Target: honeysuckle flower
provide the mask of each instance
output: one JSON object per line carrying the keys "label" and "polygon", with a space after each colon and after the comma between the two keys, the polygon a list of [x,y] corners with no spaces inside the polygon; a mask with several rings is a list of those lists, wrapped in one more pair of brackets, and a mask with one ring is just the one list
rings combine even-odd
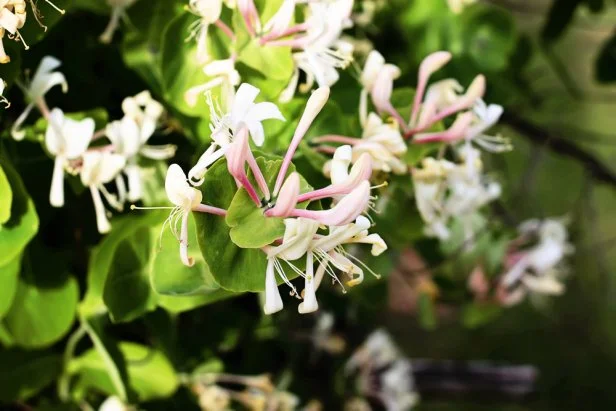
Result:
{"label": "honeysuckle flower", "polygon": [[444,212],[443,207],[446,191],[444,184],[448,171],[455,167],[456,165],[446,160],[439,160],[429,157],[422,161],[422,168],[416,168],[412,170],[413,183],[417,208],[423,220],[427,225],[425,229],[426,234],[435,236],[443,240],[449,238],[449,231],[447,227],[448,216]]}
{"label": "honeysuckle flower", "polygon": [[[175,153],[176,147],[172,145],[154,146],[145,144],[151,135],[149,126],[144,127],[140,127],[136,121],[131,117],[125,116],[120,120],[109,123],[106,127],[105,133],[113,145],[115,153],[123,155],[126,158],[127,162],[124,172],[128,178],[128,190],[127,197],[129,201],[134,202],[142,198],[143,193],[140,169],[137,163],[139,155],[157,160],[161,160],[171,158]],[[118,175],[118,184],[122,186],[123,180]],[[123,201],[122,195],[119,201]]]}
{"label": "honeysuckle flower", "polygon": [[327,210],[314,210],[294,209],[290,216],[309,218],[318,221],[322,224],[330,226],[338,226],[348,224],[366,211],[370,202],[370,182],[363,180],[353,190],[340,199],[335,206]]}
{"label": "honeysuckle flower", "polygon": [[303,71],[306,75],[306,82],[299,87],[300,92],[304,93],[311,89],[316,81],[319,87],[331,87],[339,78],[338,69],[345,69],[353,60],[353,48],[352,44],[340,40],[341,32],[351,25],[350,14],[353,2],[348,0],[336,0],[327,2],[308,2],[308,11],[309,15],[304,24],[307,33],[302,37],[287,41],[281,41],[279,45],[288,45],[302,50],[293,54],[295,65],[295,71],[286,89],[281,93],[280,100],[284,102],[289,101],[292,97],[299,81],[299,72]]}
{"label": "honeysuckle flower", "polygon": [[48,120],[48,124],[45,136],[45,145],[47,149],[55,158],[50,193],[50,204],[55,207],[62,207],[64,204],[64,169],[68,166],[67,161],[77,159],[85,153],[92,138],[94,133],[95,125],[94,120],[90,118],[86,118],[80,121],[73,120],[64,116],[63,111],[55,107],[50,113]]}
{"label": "honeysuckle flower", "polygon": [[124,156],[102,151],[86,151],[83,155],[83,161],[80,174],[82,184],[90,189],[95,210],[98,230],[101,234],[109,232],[111,227],[106,215],[106,210],[101,198],[101,191],[111,206],[117,206],[117,202],[113,196],[105,189],[104,184],[111,182],[124,167],[126,163]]}
{"label": "honeysuckle flower", "polygon": [[565,256],[573,252],[573,246],[569,243],[567,230],[562,221],[554,219],[549,219],[542,222],[534,220],[524,223],[520,227],[520,232],[524,235],[528,235],[531,226],[538,235],[538,243],[529,249],[515,252],[514,257],[515,262],[502,277],[501,284],[508,289],[520,282],[527,290],[538,293],[551,294],[560,294],[564,291],[564,287],[558,279],[559,275],[559,267]]}
{"label": "honeysuckle flower", "polygon": [[122,402],[118,397],[114,396],[109,396],[100,406],[98,411],[134,411],[136,408],[129,406]]}
{"label": "honeysuckle flower", "polygon": [[65,94],[68,90],[68,85],[65,77],[62,73],[55,71],[62,63],[55,58],[50,56],[45,56],[41,61],[29,85],[25,87],[24,91],[26,98],[29,102],[25,109],[15,122],[11,129],[11,134],[15,140],[22,140],[25,136],[25,132],[20,128],[35,105],[40,106],[43,112],[48,111],[44,98],[44,96],[53,86],[60,85]]}
{"label": "honeysuckle flower", "polygon": [[451,53],[443,51],[437,51],[427,56],[420,65],[418,76],[418,82],[413,104],[413,107],[409,124],[412,128],[415,124],[416,118],[419,113],[420,105],[423,98],[426,87],[430,78],[433,73],[439,70],[443,67],[450,61],[452,56]]}
{"label": "honeysuckle flower", "polygon": [[234,35],[230,28],[223,23],[220,19],[223,4],[230,8],[235,8],[235,0],[189,0],[188,8],[194,14],[200,18],[190,26],[190,33],[187,41],[195,39],[197,43],[197,53],[196,55],[198,63],[205,63],[209,61],[211,57],[209,54],[207,42],[209,27],[214,24],[224,31],[232,39]]}
{"label": "honeysuckle flower", "polygon": [[122,109],[126,117],[132,118],[137,124],[140,130],[140,139],[145,142],[154,132],[161,117],[164,113],[164,108],[161,103],[153,99],[149,91],[145,90],[132,97],[125,98],[122,103]]}
{"label": "honeysuckle flower", "polygon": [[[264,312],[268,315],[279,311],[283,308],[283,304],[278,287],[276,279],[276,273],[291,289],[293,294],[297,296],[298,294],[295,288],[290,282],[284,271],[280,261],[287,263],[290,268],[299,273],[299,270],[290,262],[300,259],[302,256],[307,255],[307,274],[300,273],[305,277],[307,282],[312,282],[314,276],[308,271],[312,269],[312,255],[308,250],[310,244],[319,227],[319,223],[313,220],[300,218],[296,219],[288,218],[284,220],[285,230],[281,245],[275,247],[269,246],[264,248],[268,259],[266,272],[265,287],[265,299]],[[314,303],[310,299],[313,295],[308,295],[309,303]]]}
{"label": "honeysuckle flower", "polygon": [[318,288],[326,271],[329,273],[336,282],[340,282],[329,267],[330,264],[351,277],[347,282],[347,285],[352,287],[362,282],[364,275],[362,268],[350,260],[354,260],[367,269],[378,278],[379,276],[349,253],[344,250],[343,246],[347,244],[372,244],[371,254],[377,257],[388,248],[380,236],[376,234],[367,234],[371,224],[366,217],[359,216],[355,221],[346,225],[337,227],[333,226],[329,226],[329,234],[324,236],[316,236],[312,242],[311,247],[321,264],[315,276],[315,290]]}
{"label": "honeysuckle flower", "polygon": [[425,133],[420,133],[415,135],[413,141],[418,144],[422,143],[437,142],[455,143],[461,141],[466,136],[473,121],[473,114],[470,112],[466,112],[459,115],[449,129],[444,131]]}
{"label": "honeysuckle flower", "polygon": [[478,99],[474,107],[473,111],[475,118],[474,122],[465,134],[465,139],[476,144],[487,151],[494,152],[500,152],[512,150],[511,144],[509,140],[500,136],[490,136],[485,134],[486,131],[497,123],[503,112],[503,107],[496,104],[487,105],[482,99]]}
{"label": "honeysuckle flower", "polygon": [[[162,227],[169,223],[172,233],[180,243],[180,257],[183,264],[190,267],[194,264],[194,259],[188,256],[188,218],[191,211],[204,212],[219,215],[226,215],[226,211],[218,208],[202,204],[202,192],[189,185],[187,178],[180,166],[175,163],[168,167],[165,183],[165,189],[168,199],[174,206],[171,210],[170,214]],[[180,229],[176,228],[180,222]]]}
{"label": "honeysuckle flower", "polygon": [[464,90],[463,86],[456,79],[445,79],[434,83],[428,87],[423,103],[416,105],[419,115],[416,122],[414,120],[412,124],[418,129],[423,129],[427,127],[434,116],[445,108],[450,106],[457,100]]}
{"label": "honeysuckle flower", "polygon": [[292,159],[298,146],[316,117],[321,112],[329,97],[330,89],[327,87],[321,87],[312,93],[307,102],[304,111],[296,128],[290,144],[284,158],[276,180],[274,191],[274,196],[278,195],[278,193],[281,187]]}
{"label": "honeysuckle flower", "polygon": [[6,87],[7,86],[6,82],[2,79],[0,77],[0,103],[4,103],[5,105],[5,109],[9,108],[11,104],[10,103],[7,98],[3,95]]}
{"label": "honeysuckle flower", "polygon": [[210,385],[203,387],[199,386],[197,391],[199,407],[204,411],[211,411],[228,410],[231,402],[231,396],[229,392],[217,385]]}
{"label": "honeysuckle flower", "polygon": [[111,42],[113,36],[119,25],[120,19],[126,17],[126,9],[136,2],[136,0],[106,0],[108,5],[112,8],[111,13],[110,19],[103,33],[100,35],[99,40],[103,43],[107,44]]}
{"label": "honeysuckle flower", "polygon": [[191,88],[185,93],[185,99],[188,105],[192,107],[196,105],[198,97],[204,95],[208,91],[220,86],[220,93],[222,102],[224,106],[230,106],[233,101],[235,93],[235,87],[240,83],[241,79],[239,74],[235,68],[235,61],[232,57],[228,59],[212,61],[204,67],[203,72],[212,79],[205,83]]}
{"label": "honeysuckle flower", "polygon": [[17,36],[23,43],[27,51],[28,47],[29,48],[23,40],[18,30],[24,26],[26,18],[26,4],[25,0],[4,0],[0,5],[0,64],[5,64],[10,62],[10,58],[5,52],[3,44],[3,40],[6,31],[12,36]]}
{"label": "honeysuckle flower", "polygon": [[[413,120],[409,125],[413,128],[409,132],[411,135],[422,131],[445,118],[468,109],[472,109],[484,95],[486,87],[486,81],[484,75],[477,75],[467,89],[465,93],[454,98],[450,95],[437,97],[426,105],[428,113],[421,116],[422,124],[416,127]],[[442,109],[435,111],[435,106],[439,100],[452,101],[449,105],[442,107]],[[451,87],[443,89],[449,94],[454,90],[455,83],[449,83]],[[416,106],[414,106],[414,113],[417,112]]]}
{"label": "honeysuckle flower", "polygon": [[389,334],[382,328],[371,333],[361,346],[354,353],[345,365],[345,373],[348,374],[355,371],[359,368],[368,367],[375,369],[381,369],[393,363],[402,357],[401,353],[394,343]]}
{"label": "honeysuckle flower", "polygon": [[289,216],[296,207],[300,190],[300,180],[298,172],[293,172],[285,181],[276,200],[275,206],[265,212],[266,216],[277,217],[284,217]]}
{"label": "honeysuckle flower", "polygon": [[381,374],[380,383],[381,388],[378,396],[384,405],[387,411],[393,411],[408,410],[414,407],[419,402],[419,396],[415,391],[415,386],[411,364],[408,359],[401,358],[396,361]]}
{"label": "honeysuckle flower", "polygon": [[298,201],[301,202],[308,200],[316,200],[331,197],[335,202],[339,200],[356,188],[362,181],[369,181],[372,174],[372,160],[369,154],[363,153],[352,166],[349,173],[349,168],[352,158],[352,149],[348,144],[337,148],[331,161],[326,164],[326,174],[329,174],[332,184],[326,187],[307,193],[300,195]]}
{"label": "honeysuckle flower", "polygon": [[393,83],[400,75],[400,69],[396,66],[392,64],[386,64],[384,57],[377,51],[373,50],[368,56],[361,74],[360,81],[362,87],[359,110],[360,114],[360,121],[362,126],[366,124],[368,113],[368,96],[370,95],[372,101],[379,114],[387,113],[396,119],[403,128],[407,125],[392,105],[390,100],[393,90]]}
{"label": "honeysuckle flower", "polygon": [[270,102],[255,103],[256,96],[260,93],[259,89],[247,83],[242,83],[238,89],[230,109],[226,114],[221,115],[209,99],[211,116],[212,144],[200,158],[197,163],[189,172],[190,181],[195,185],[200,185],[203,181],[203,177],[209,166],[224,155],[236,135],[241,128],[246,128],[255,144],[260,147],[264,142],[264,133],[262,121],[269,119],[285,120],[276,105]]}

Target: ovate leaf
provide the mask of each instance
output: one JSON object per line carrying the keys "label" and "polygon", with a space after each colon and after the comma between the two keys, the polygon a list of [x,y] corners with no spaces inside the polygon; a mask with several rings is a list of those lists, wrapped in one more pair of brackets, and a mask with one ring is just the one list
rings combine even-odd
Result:
{"label": "ovate leaf", "polygon": [[39,352],[15,350],[9,350],[5,351],[0,351],[0,384],[0,401],[9,402],[25,400],[33,396],[43,388],[50,384],[59,376],[62,371],[62,359],[60,355],[43,352]]}
{"label": "ovate leaf", "polygon": [[13,195],[8,179],[1,166],[0,167],[0,224],[3,224],[7,222],[11,214],[11,210],[12,198]]}

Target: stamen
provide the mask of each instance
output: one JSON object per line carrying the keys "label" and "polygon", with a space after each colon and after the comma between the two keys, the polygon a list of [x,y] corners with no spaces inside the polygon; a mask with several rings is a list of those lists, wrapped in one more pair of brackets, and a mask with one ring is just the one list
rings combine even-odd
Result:
{"label": "stamen", "polygon": [[53,3],[49,0],[45,0],[46,4],[47,3],[53,8],[61,14],[65,15],[65,10],[58,7]]}
{"label": "stamen", "polygon": [[29,46],[28,46],[23,38],[23,37],[19,31],[19,30],[16,29],[17,34],[20,40],[24,46],[25,50],[29,50]]}

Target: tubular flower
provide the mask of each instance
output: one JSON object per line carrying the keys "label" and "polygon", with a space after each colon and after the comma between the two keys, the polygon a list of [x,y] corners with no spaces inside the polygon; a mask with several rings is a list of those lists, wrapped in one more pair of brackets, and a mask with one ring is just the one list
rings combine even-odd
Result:
{"label": "tubular flower", "polygon": [[188,105],[192,107],[196,105],[198,97],[217,87],[220,87],[220,94],[223,105],[230,106],[233,102],[235,91],[235,87],[240,83],[241,79],[239,74],[235,68],[235,62],[233,58],[228,59],[212,61],[204,67],[203,72],[212,79],[201,85],[190,88],[185,94],[185,99]]}
{"label": "tubular flower", "polygon": [[502,298],[502,302],[506,305],[511,305],[517,303],[528,293],[554,295],[561,295],[564,291],[564,286],[560,280],[563,275],[562,263],[565,257],[573,252],[573,246],[569,243],[567,230],[563,222],[555,219],[548,219],[544,221],[530,220],[520,225],[519,230],[521,237],[517,240],[524,242],[535,236],[538,242],[534,246],[521,250],[512,250],[509,256],[508,270],[502,275],[500,283]]}
{"label": "tubular flower", "polygon": [[[113,144],[114,152],[124,156],[127,162],[124,172],[128,179],[128,192],[127,197],[129,201],[134,202],[142,198],[143,193],[141,173],[138,164],[138,155],[157,160],[170,159],[175,153],[176,147],[172,145],[154,146],[146,144],[154,132],[158,119],[162,113],[162,108],[147,93],[126,99],[128,102],[124,104],[127,112],[121,120],[111,122],[106,126],[105,134]],[[124,186],[124,182],[121,176],[118,176],[116,181],[119,188]],[[124,201],[124,189],[120,189],[120,202]],[[140,103],[145,108],[140,108]]]}
{"label": "tubular flower", "polygon": [[369,54],[360,78],[362,89],[360,97],[360,121],[363,127],[366,123],[368,114],[368,96],[370,96],[373,104],[380,115],[385,113],[391,116],[398,122],[401,127],[405,128],[406,124],[397,111],[391,103],[391,97],[393,90],[393,83],[400,75],[400,71],[398,67],[394,65],[385,63],[385,59],[378,51],[374,50]]}
{"label": "tubular flower", "polygon": [[55,207],[62,207],[64,204],[64,171],[68,166],[68,161],[80,158],[86,151],[94,133],[95,124],[93,119],[87,118],[80,121],[76,121],[65,117],[63,111],[55,107],[51,112],[49,117],[47,130],[45,136],[45,145],[48,151],[55,157],[50,194],[50,204]]}
{"label": "tubular flower", "polygon": [[61,65],[61,62],[55,58],[50,56],[45,56],[41,61],[30,83],[25,88],[24,92],[29,103],[14,123],[11,129],[11,134],[15,140],[22,140],[25,136],[25,132],[21,130],[21,126],[25,121],[34,106],[39,106],[43,112],[49,111],[43,97],[53,86],[60,85],[65,94],[68,90],[68,85],[65,77],[62,73],[54,71]]}
{"label": "tubular flower", "polygon": [[407,146],[403,139],[399,129],[399,124],[395,122],[384,123],[379,116],[374,113],[370,113],[364,126],[362,137],[357,144],[353,145],[353,161],[356,162],[359,157],[364,153],[368,153],[372,159],[373,168],[387,173],[404,174],[407,172],[407,165],[399,158],[407,152]]}
{"label": "tubular flower", "polygon": [[117,200],[105,189],[104,184],[111,182],[124,167],[126,162],[123,156],[106,152],[92,151],[83,153],[83,163],[81,167],[81,181],[84,186],[89,187],[93,200],[96,216],[98,231],[102,234],[109,232],[111,227],[106,215],[106,211],[100,195],[102,192],[108,202],[117,209],[118,205]]}
{"label": "tubular flower", "polygon": [[[7,31],[12,36],[16,36],[16,39],[24,40],[18,30],[24,26],[26,18],[26,4],[25,0],[4,0],[0,6],[0,64],[5,64],[10,62],[10,58],[5,52],[3,44],[3,39]],[[25,49],[30,48],[24,43]]]}
{"label": "tubular flower", "polygon": [[197,46],[197,61],[202,64],[208,62],[211,58],[209,54],[207,42],[209,27],[220,19],[223,3],[230,7],[234,6],[231,1],[215,0],[189,0],[189,10],[194,14],[200,18],[192,24],[190,28],[190,34],[187,40],[196,40]]}
{"label": "tubular flower", "polygon": [[111,14],[110,19],[103,33],[100,35],[99,40],[103,43],[107,44],[111,42],[114,34],[118,27],[120,22],[120,18],[126,18],[126,9],[136,2],[136,0],[107,0],[107,4],[111,7]]}
{"label": "tubular flower", "polygon": [[[170,214],[163,226],[169,224],[171,231],[180,244],[180,257],[183,264],[190,267],[194,264],[194,260],[188,256],[188,219],[190,211],[203,212],[218,215],[225,215],[227,211],[202,204],[202,193],[189,185],[186,176],[179,165],[173,163],[168,169],[165,184],[165,189],[168,199],[174,206],[171,210]],[[180,224],[180,229],[178,230],[178,224]]]}
{"label": "tubular flower", "polygon": [[509,139],[502,137],[498,135],[494,136],[490,136],[485,134],[487,130],[496,125],[503,113],[503,107],[499,105],[493,104],[488,105],[480,98],[476,103],[473,109],[474,121],[466,132],[465,137],[467,141],[472,142],[484,149],[491,152],[501,152],[508,151],[512,149]]}
{"label": "tubular flower", "polygon": [[4,95],[3,96],[6,86],[7,86],[6,82],[2,79],[0,77],[0,103],[4,103],[5,105],[5,109],[9,108],[10,107],[10,103]]}
{"label": "tubular flower", "polygon": [[308,16],[304,24],[306,28],[306,34],[299,38],[284,42],[283,45],[288,45],[301,50],[293,54],[295,65],[295,71],[287,87],[280,96],[280,100],[285,102],[290,100],[293,96],[299,80],[299,72],[303,71],[306,75],[306,83],[299,86],[300,92],[305,93],[312,89],[315,80],[319,87],[330,87],[337,82],[339,78],[338,69],[345,69],[353,60],[353,45],[340,39],[342,31],[352,25],[350,18],[353,2],[348,0],[336,0],[328,2],[308,2]]}
{"label": "tubular flower", "polygon": [[212,144],[200,158],[197,163],[189,172],[189,180],[195,185],[202,184],[205,173],[210,165],[223,156],[236,135],[241,128],[246,128],[256,146],[261,146],[264,142],[264,133],[262,121],[269,119],[285,120],[275,104],[268,102],[255,103],[256,96],[260,93],[259,89],[244,82],[238,90],[229,111],[221,116],[210,99],[209,101],[211,118]]}

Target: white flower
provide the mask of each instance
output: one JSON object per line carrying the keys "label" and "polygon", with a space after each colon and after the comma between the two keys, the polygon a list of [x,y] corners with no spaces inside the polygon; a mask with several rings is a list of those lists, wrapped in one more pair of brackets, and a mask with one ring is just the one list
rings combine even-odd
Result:
{"label": "white flower", "polygon": [[408,359],[398,359],[381,375],[380,379],[381,391],[379,396],[384,404],[387,411],[398,411],[409,410],[415,406],[419,400],[419,396],[415,390],[415,387],[412,370],[411,363]]}
{"label": "white flower", "polygon": [[438,160],[428,157],[422,161],[422,169],[417,168],[413,170],[412,174],[416,204],[419,212],[422,218],[427,225],[425,230],[427,235],[435,236],[443,240],[449,238],[449,231],[446,226],[449,217],[444,213],[443,204],[445,199],[446,189],[444,182],[447,172],[456,165],[446,160]]}
{"label": "white flower", "polygon": [[140,138],[144,144],[154,132],[160,119],[164,113],[164,107],[157,100],[153,99],[149,91],[145,90],[132,97],[125,98],[122,103],[122,109],[126,116],[133,119],[139,127]]}
{"label": "white flower", "polygon": [[136,0],[107,0],[108,5],[112,8],[111,15],[110,19],[107,26],[102,34],[100,35],[99,40],[103,43],[107,44],[111,42],[113,35],[117,29],[121,18],[126,17],[126,9],[136,2]]}
{"label": "white flower", "polygon": [[491,136],[484,134],[487,130],[497,124],[503,112],[503,107],[496,104],[487,105],[482,99],[478,99],[473,109],[475,119],[472,125],[467,131],[465,135],[465,139],[476,144],[486,150],[492,152],[500,152],[512,150],[511,144],[509,140],[500,136]]}
{"label": "white flower", "polygon": [[80,175],[82,184],[90,189],[95,209],[97,222],[98,231],[102,234],[109,232],[111,227],[106,215],[106,211],[102,201],[100,193],[102,192],[109,203],[116,208],[118,207],[117,200],[105,189],[104,184],[113,180],[122,170],[126,163],[124,156],[107,152],[95,151],[88,151],[83,154],[83,162]]}
{"label": "white flower", "polygon": [[371,333],[362,345],[351,357],[345,366],[345,372],[348,374],[359,368],[366,366],[376,369],[382,368],[396,361],[402,357],[400,352],[392,340],[389,334],[382,328]]}
{"label": "white flower", "polygon": [[[10,33],[11,37],[15,36],[23,40],[18,30],[23,27],[26,19],[26,4],[24,0],[14,0],[12,1],[4,0],[0,6],[0,64],[4,64],[10,62],[10,57],[5,52],[2,40],[6,32]],[[24,42],[26,50],[29,48]]]}
{"label": "white flower", "polygon": [[266,272],[265,287],[265,301],[264,310],[265,314],[271,314],[281,310],[283,306],[276,279],[276,272],[291,289],[293,294],[297,296],[297,291],[288,279],[283,269],[281,261],[285,263],[297,273],[305,277],[309,283],[313,281],[312,275],[301,273],[291,262],[299,259],[303,256],[307,254],[307,270],[312,270],[312,254],[308,252],[310,244],[319,227],[319,223],[313,220],[301,218],[289,218],[284,220],[285,230],[281,245],[275,247],[269,246],[264,248],[268,260]]}
{"label": "white flower", "polygon": [[67,165],[67,161],[78,159],[86,151],[94,133],[95,124],[93,119],[87,118],[80,121],[73,120],[65,117],[61,109],[55,108],[50,113],[48,124],[45,136],[45,144],[48,151],[55,157],[50,194],[50,204],[55,207],[62,207],[64,204],[64,189],[63,185],[64,177],[64,170]]}
{"label": "white flower", "polygon": [[222,10],[223,0],[189,0],[189,9],[200,18],[191,25],[191,32],[188,39],[196,39],[197,45],[197,61],[200,63],[204,63],[210,60],[210,56],[208,51],[207,44],[209,26],[215,23],[220,17]]}
{"label": "white flower", "polygon": [[14,139],[21,140],[25,137],[25,132],[19,129],[26,119],[32,109],[36,105],[42,105],[46,108],[44,96],[51,88],[57,85],[61,85],[62,90],[65,94],[68,90],[68,85],[65,77],[62,73],[54,71],[61,65],[60,61],[55,58],[50,56],[46,56],[41,61],[30,83],[24,91],[27,99],[29,103],[24,111],[18,118],[11,129],[11,133]]}
{"label": "white flower", "polygon": [[386,64],[384,57],[378,51],[374,50],[367,57],[360,79],[362,86],[362,90],[360,96],[360,102],[359,111],[361,124],[365,125],[368,114],[368,95],[370,95],[373,103],[379,114],[387,113],[393,117],[404,127],[405,123],[390,102],[393,89],[393,81],[399,77],[401,73],[399,68],[392,64]]}
{"label": "white flower", "polygon": [[539,238],[539,242],[529,249],[518,252],[517,262],[503,275],[501,283],[506,287],[513,287],[519,280],[531,291],[549,294],[561,294],[564,290],[564,286],[558,281],[559,273],[558,268],[565,256],[573,252],[573,247],[568,241],[567,230],[562,221],[554,219],[548,219],[542,222],[533,220],[523,223],[520,227],[520,232],[524,235],[528,235],[531,231],[529,227],[533,227]]}
{"label": "white flower", "polygon": [[219,115],[212,102],[210,101],[212,139],[213,143],[200,158],[197,163],[190,171],[188,175],[192,184],[199,185],[203,182],[203,177],[209,166],[224,155],[236,134],[243,126],[248,129],[254,143],[258,146],[264,145],[264,132],[262,121],[269,119],[285,120],[276,105],[270,102],[255,103],[256,96],[260,93],[259,89],[247,83],[242,83],[238,89],[230,109],[225,115]]}
{"label": "white flower", "polygon": [[306,83],[299,87],[300,92],[304,93],[312,89],[315,79],[319,87],[330,87],[338,81],[339,75],[337,70],[346,68],[353,60],[353,45],[339,39],[344,29],[351,26],[350,14],[353,2],[348,0],[336,0],[327,2],[308,2],[308,17],[304,23],[307,27],[306,35],[297,41],[295,46],[303,50],[293,54],[295,65],[295,71],[286,89],[281,93],[280,100],[284,102],[290,101],[293,96],[299,80],[299,72],[303,71],[306,75]]}
{"label": "white flower", "polygon": [[355,163],[363,153],[368,153],[372,159],[372,165],[373,169],[396,174],[405,174],[407,171],[407,165],[399,159],[407,150],[407,146],[400,132],[398,122],[393,122],[384,123],[378,115],[374,113],[370,113],[365,123],[362,138],[357,144],[353,145],[353,160]]}
{"label": "white flower", "polygon": [[189,106],[194,107],[197,103],[197,98],[201,95],[205,95],[206,92],[220,86],[220,92],[222,103],[225,107],[231,105],[234,99],[235,89],[234,87],[240,84],[241,79],[239,74],[235,68],[235,60],[230,58],[230,59],[219,60],[213,61],[206,65],[203,70],[206,75],[212,79],[205,83],[191,88],[185,93],[185,100]]}
{"label": "white flower", "polygon": [[4,103],[5,105],[5,109],[7,109],[10,107],[10,103],[4,95],[3,96],[6,86],[7,86],[6,82],[2,79],[0,77],[0,103]]}
{"label": "white flower", "polygon": [[130,411],[134,409],[134,408],[128,406],[122,402],[119,398],[115,396],[111,396],[106,399],[101,405],[98,410],[101,411]]}
{"label": "white flower", "polygon": [[[192,266],[194,263],[193,259],[188,256],[188,217],[190,212],[201,205],[202,197],[202,193],[188,184],[186,176],[179,165],[173,163],[168,169],[165,184],[165,188],[169,201],[175,205],[165,223],[169,223],[172,232],[180,244],[180,256],[183,263],[187,266]],[[181,221],[181,227],[178,233],[177,224]]]}

